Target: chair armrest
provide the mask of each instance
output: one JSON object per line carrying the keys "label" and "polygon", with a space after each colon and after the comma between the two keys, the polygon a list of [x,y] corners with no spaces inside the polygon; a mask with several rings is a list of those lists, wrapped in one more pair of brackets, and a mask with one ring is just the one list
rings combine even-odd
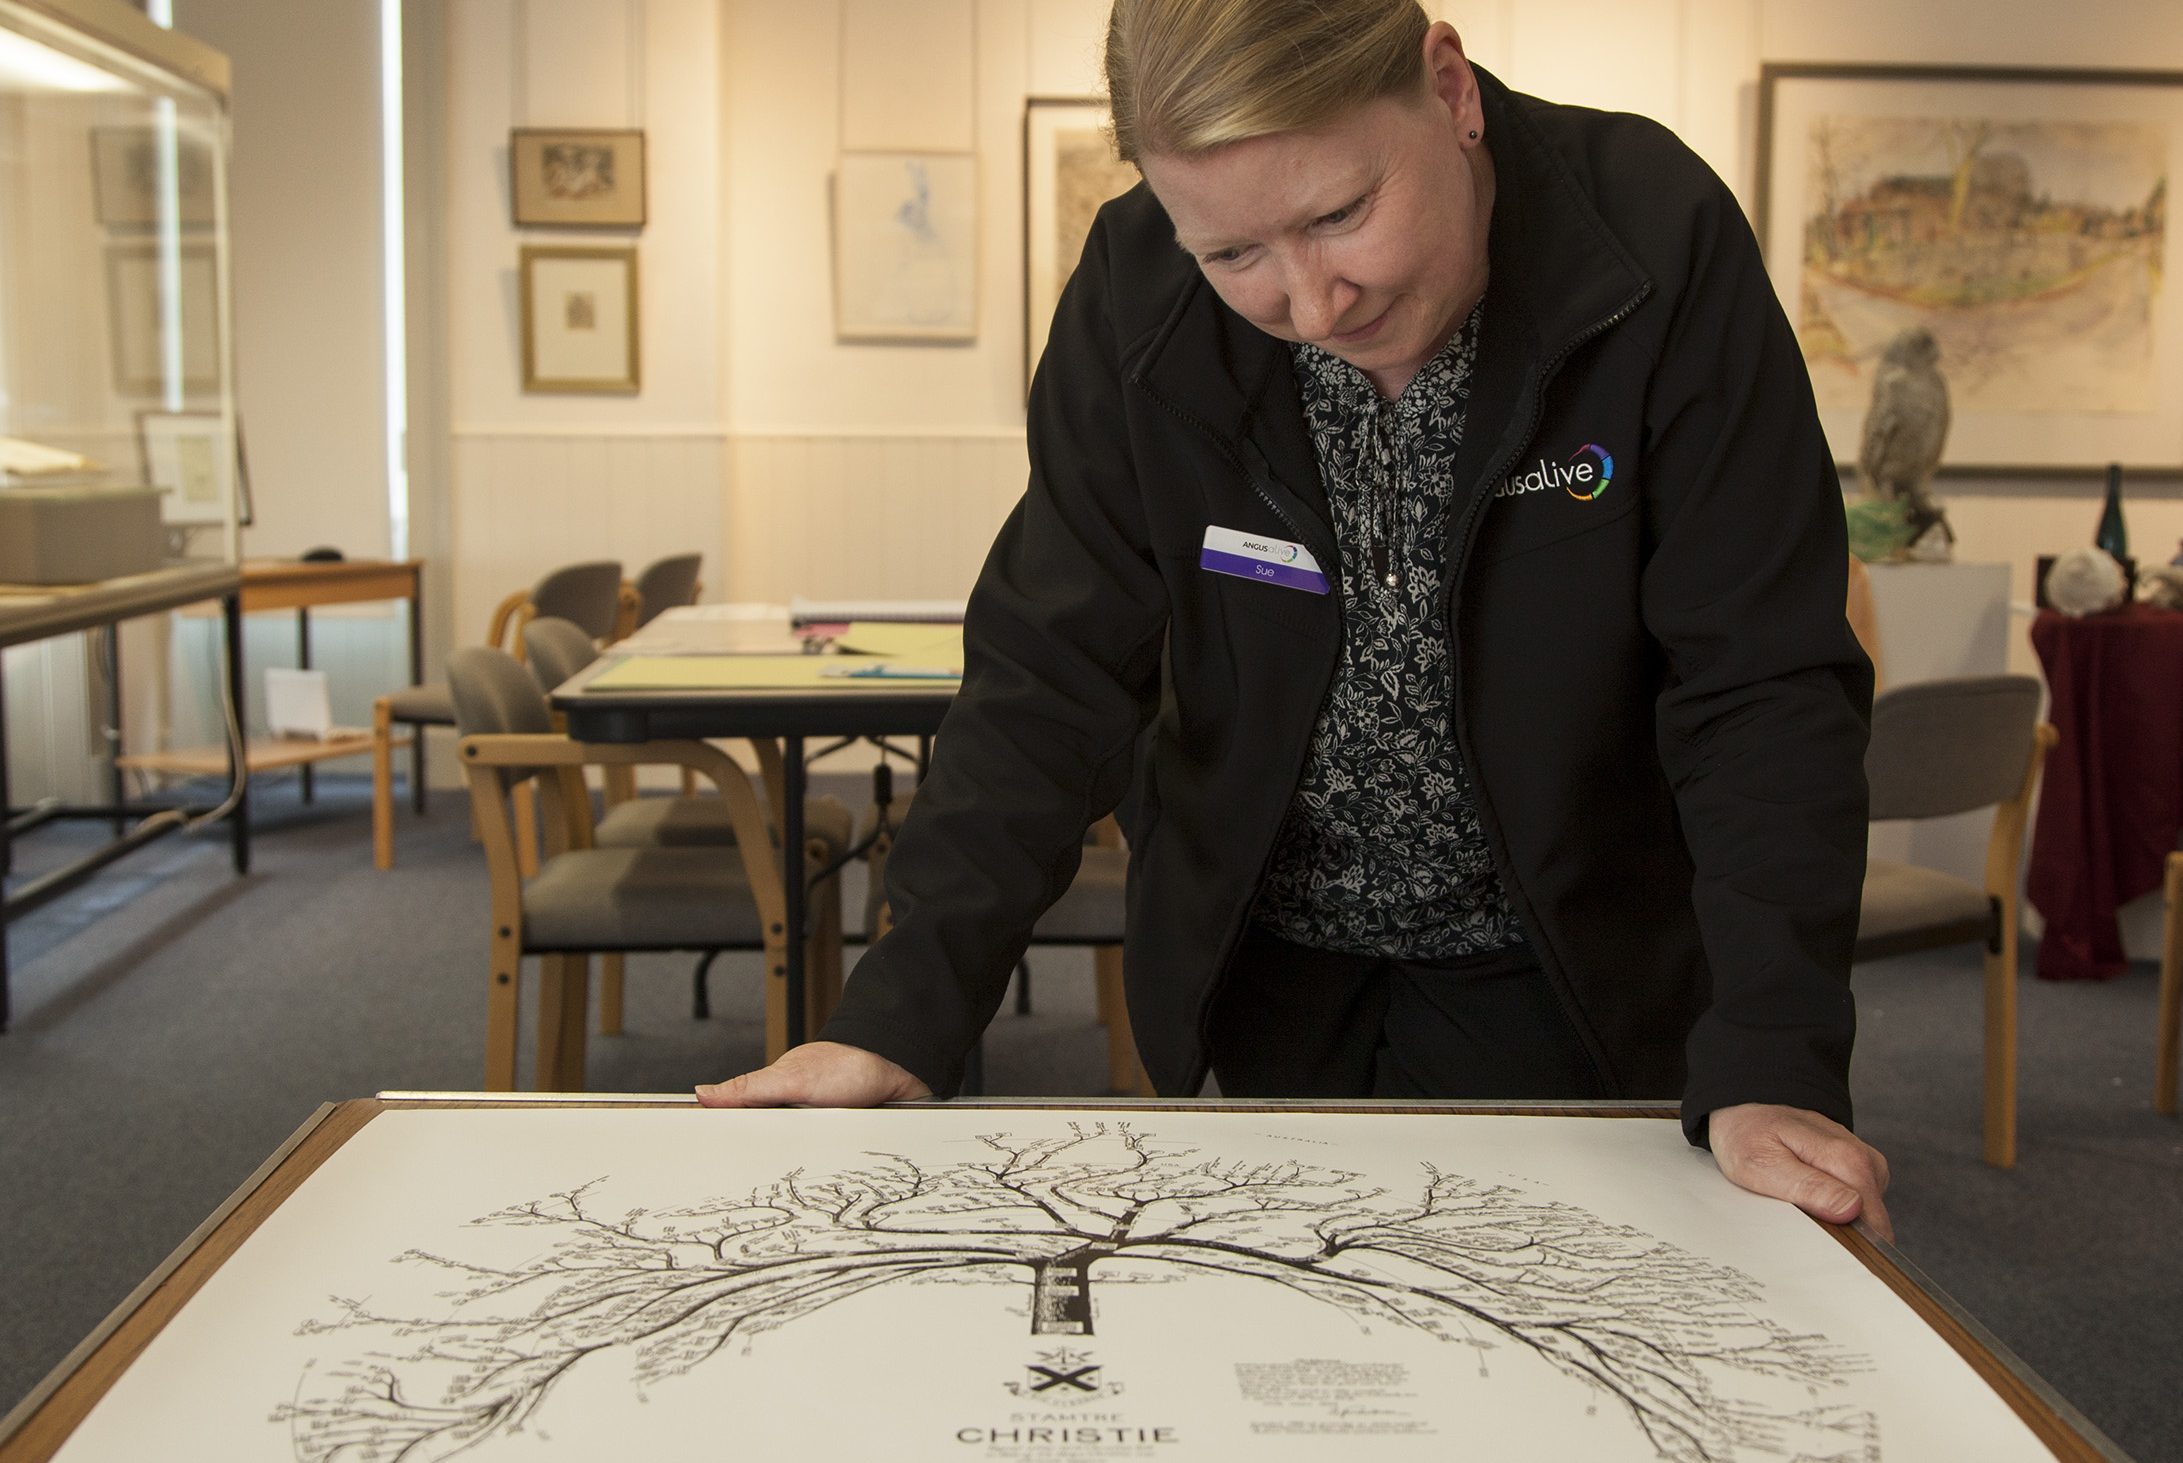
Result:
{"label": "chair armrest", "polygon": [[493,610],[484,644],[496,648],[507,648],[507,639],[510,623],[519,609],[529,602],[528,590],[514,592],[503,599]]}
{"label": "chair armrest", "polygon": [[2022,782],[2015,796],[1997,806],[1989,843],[1984,890],[2011,911],[2015,908],[2024,836],[2046,756],[2060,737],[2053,725],[2041,722],[2034,729],[2034,738]]}
{"label": "chair armrest", "polygon": [[717,747],[695,740],[658,740],[627,744],[580,742],[559,734],[479,734],[463,738],[458,749],[466,766],[516,768],[665,765],[685,767],[712,781],[722,796],[762,919],[769,925],[785,921],[784,897],[771,834],[757,795],[746,772]]}

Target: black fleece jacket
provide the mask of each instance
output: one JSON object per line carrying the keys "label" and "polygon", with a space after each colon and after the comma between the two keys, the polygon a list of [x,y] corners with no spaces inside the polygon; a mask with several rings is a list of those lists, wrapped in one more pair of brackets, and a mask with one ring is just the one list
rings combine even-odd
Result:
{"label": "black fleece jacket", "polygon": [[[1456,654],[1458,735],[1493,858],[1532,944],[1612,1094],[1679,1101],[1693,1138],[1716,1107],[1768,1100],[1851,1120],[1847,1072],[1855,1018],[1847,981],[1867,839],[1864,752],[1873,678],[1845,622],[1846,548],[1838,485],[1796,344],[1733,195],[1658,124],[1512,94],[1480,71],[1497,180],[1484,325],[1457,479],[1447,611]],[[1061,303],[1029,403],[1030,480],[970,596],[964,680],[889,866],[894,929],[863,958],[822,1036],[882,1053],[944,1092],[997,1004],[1036,918],[1071,882],[1084,829],[1135,785],[1126,970],[1130,1015],[1149,1074],[1162,1093],[1194,1093],[1205,1075],[1204,1016],[1246,920],[1337,660],[1342,625],[1337,598],[1206,572],[1197,563],[1208,525],[1304,543],[1334,579],[1338,553],[1286,348],[1227,310],[1175,242],[1168,218],[1142,185],[1104,208]],[[1582,462],[1597,476],[1571,492],[1566,469]]]}

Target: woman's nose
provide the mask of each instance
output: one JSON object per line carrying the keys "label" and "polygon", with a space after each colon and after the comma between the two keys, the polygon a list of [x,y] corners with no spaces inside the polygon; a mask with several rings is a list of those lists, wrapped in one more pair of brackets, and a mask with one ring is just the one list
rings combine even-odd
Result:
{"label": "woman's nose", "polygon": [[1330,271],[1304,264],[1291,272],[1289,283],[1291,325],[1298,335],[1308,341],[1324,340],[1336,332],[1344,315],[1356,297],[1357,289]]}

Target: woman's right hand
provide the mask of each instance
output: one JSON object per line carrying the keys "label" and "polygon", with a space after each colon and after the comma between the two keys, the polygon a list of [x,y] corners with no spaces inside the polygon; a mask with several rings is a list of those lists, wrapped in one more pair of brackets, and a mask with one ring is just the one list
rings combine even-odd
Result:
{"label": "woman's right hand", "polygon": [[901,1066],[865,1049],[835,1042],[810,1042],[791,1049],[768,1067],[694,1089],[701,1105],[717,1108],[796,1106],[827,1107],[871,1107],[882,1103],[931,1097],[931,1089]]}

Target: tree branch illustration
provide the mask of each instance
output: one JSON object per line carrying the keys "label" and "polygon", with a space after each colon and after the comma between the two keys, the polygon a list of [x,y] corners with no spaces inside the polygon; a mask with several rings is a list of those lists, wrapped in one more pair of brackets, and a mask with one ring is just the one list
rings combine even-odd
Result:
{"label": "tree branch illustration", "polygon": [[989,1134],[980,1157],[935,1168],[889,1153],[829,1174],[795,1171],[747,1194],[672,1209],[601,1212],[598,1181],[499,1210],[476,1226],[537,1231],[545,1248],[507,1267],[416,1249],[400,1258],[443,1281],[435,1315],[389,1314],[362,1300],[333,1298],[333,1316],[305,1323],[302,1334],[353,1337],[371,1348],[310,1378],[295,1400],[277,1410],[306,1463],[432,1463],[533,1425],[557,1383],[595,1354],[625,1355],[640,1387],[679,1376],[722,1352],[878,1286],[923,1279],[1029,1280],[1032,1334],[1092,1334],[1094,1269],[1120,1280],[1216,1274],[1265,1281],[1340,1311],[1362,1330],[1391,1325],[1446,1340],[1520,1347],[1624,1411],[1661,1459],[1711,1463],[1750,1448],[1800,1453],[1809,1438],[1841,1440],[1849,1413],[1813,1404],[1800,1416],[1776,1416],[1746,1389],[1784,1381],[1815,1395],[1863,1365],[1819,1336],[1792,1333],[1761,1315],[1759,1289],[1744,1275],[1577,1208],[1425,1167],[1410,1194],[1364,1184],[1357,1173],[1294,1163],[1238,1163],[1167,1145],[1127,1123],[1091,1123],[1034,1141]]}

